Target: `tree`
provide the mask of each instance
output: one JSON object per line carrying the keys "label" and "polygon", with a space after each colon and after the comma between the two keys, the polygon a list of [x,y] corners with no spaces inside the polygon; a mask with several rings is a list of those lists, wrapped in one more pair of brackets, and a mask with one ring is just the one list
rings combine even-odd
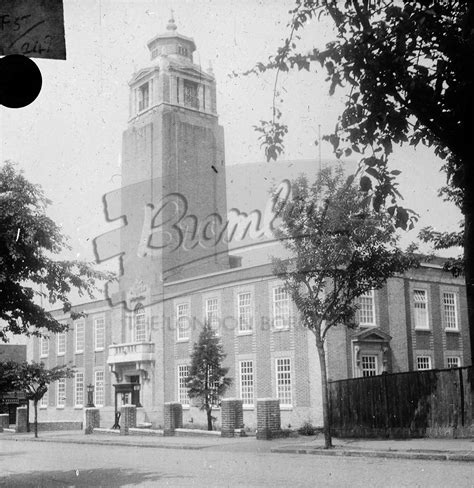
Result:
{"label": "tree", "polygon": [[[405,0],[398,2],[386,0],[296,0],[296,7],[290,12],[289,35],[276,54],[265,63],[260,63],[249,72],[259,73],[269,69],[284,71],[292,69],[316,71],[319,67],[326,73],[330,95],[341,85],[347,90],[346,102],[333,134],[325,135],[338,157],[361,154],[360,163],[365,172],[360,181],[361,188],[371,191],[373,207],[378,211],[388,199],[387,211],[394,216],[399,227],[410,228],[417,216],[396,203],[399,195],[396,185],[397,170],[389,170],[388,160],[394,144],[426,145],[433,148],[447,177],[444,193],[458,205],[464,216],[464,264],[472,354],[474,356],[474,167],[470,142],[474,131],[474,77],[469,62],[474,56],[474,3],[467,0]],[[299,52],[298,36],[313,19],[327,18],[335,26],[335,37],[324,46],[317,46],[309,52]],[[268,159],[275,159],[282,150],[287,127],[282,123],[280,110],[273,106],[273,121],[262,121],[258,129]]]}
{"label": "tree", "polygon": [[31,362],[33,363],[23,362],[19,363],[12,361],[0,363],[0,374],[8,378],[8,382],[3,385],[4,391],[14,390],[24,392],[28,400],[32,400],[34,405],[34,429],[35,437],[38,437],[37,408],[38,403],[43,397],[47,391],[50,384],[63,378],[68,378],[74,376],[74,369],[66,365],[56,366],[51,369],[47,369],[43,363]]}
{"label": "tree", "polygon": [[0,169],[0,340],[6,342],[8,333],[40,336],[50,332],[60,332],[67,329],[67,325],[60,323],[41,306],[41,297],[53,304],[60,301],[65,312],[72,310],[68,296],[74,288],[82,295],[86,294],[92,299],[98,280],[112,279],[112,274],[96,271],[88,264],[80,261],[54,260],[53,256],[68,248],[66,241],[59,228],[45,213],[49,201],[45,197],[40,187],[27,181],[22,172],[18,172],[12,163],[6,162]]}
{"label": "tree", "polygon": [[211,326],[206,322],[199,336],[198,342],[194,344],[194,349],[191,358],[191,363],[189,375],[186,381],[188,389],[188,394],[190,398],[194,398],[199,400],[201,410],[206,410],[207,418],[208,430],[213,430],[212,419],[212,407],[218,405],[220,399],[231,383],[231,379],[225,376],[228,372],[228,368],[222,367],[222,362],[226,356],[223,350],[223,347]]}
{"label": "tree", "polygon": [[345,178],[343,171],[340,167],[334,171],[327,169],[321,171],[313,185],[303,176],[292,183],[293,198],[289,204],[276,202],[282,221],[281,225],[274,231],[276,236],[291,253],[288,259],[273,259],[273,269],[275,274],[282,279],[288,292],[299,310],[302,322],[314,335],[320,363],[325,448],[332,447],[328,401],[328,392],[325,345],[328,332],[335,326],[356,327],[355,317],[358,297],[370,290],[380,288],[388,278],[409,268],[417,266],[417,260],[411,249],[405,254],[398,247],[396,230],[391,216],[383,212],[375,212],[370,205],[370,201],[353,183],[354,177]]}

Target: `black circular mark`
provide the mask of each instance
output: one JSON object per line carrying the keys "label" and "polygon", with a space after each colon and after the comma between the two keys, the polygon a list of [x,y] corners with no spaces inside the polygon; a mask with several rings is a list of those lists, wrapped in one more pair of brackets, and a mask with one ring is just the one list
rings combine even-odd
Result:
{"label": "black circular mark", "polygon": [[41,73],[37,65],[28,57],[21,55],[14,54],[8,55],[0,59],[0,104],[10,108],[19,108],[27,106],[35,100],[40,92],[42,84],[42,78]]}

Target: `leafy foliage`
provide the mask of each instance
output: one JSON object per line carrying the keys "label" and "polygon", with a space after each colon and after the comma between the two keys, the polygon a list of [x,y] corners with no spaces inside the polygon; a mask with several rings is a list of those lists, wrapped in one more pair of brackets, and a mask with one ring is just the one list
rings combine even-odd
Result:
{"label": "leafy foliage", "polygon": [[197,399],[200,403],[200,408],[207,411],[208,426],[208,430],[212,430],[212,407],[218,405],[222,396],[231,383],[231,379],[227,377],[228,369],[222,366],[222,362],[226,356],[219,338],[216,335],[212,327],[206,322],[199,336],[198,342],[194,344],[189,375],[186,382],[187,384],[189,397]]}
{"label": "leafy foliage", "polygon": [[[290,35],[267,63],[260,63],[247,73],[259,73],[267,70],[286,71],[293,69],[311,71],[324,70],[329,87],[329,94],[333,94],[338,87],[345,86],[348,91],[344,109],[338,120],[334,133],[325,137],[332,145],[337,157],[348,156],[355,152],[361,155],[361,165],[367,172],[360,185],[372,193],[374,209],[378,209],[387,198],[392,203],[388,210],[397,217],[397,225],[403,228],[411,227],[417,215],[398,206],[396,202],[399,195],[394,177],[399,172],[387,170],[388,158],[392,152],[392,145],[407,143],[416,147],[420,143],[434,148],[435,154],[443,160],[449,188],[461,190],[454,196],[460,206],[471,182],[465,169],[471,158],[469,144],[473,131],[474,81],[468,60],[474,57],[474,4],[466,0],[405,0],[398,2],[383,0],[368,1],[350,0],[297,0],[289,25]],[[298,32],[305,28],[310,28],[310,22],[323,16],[331,20],[335,28],[335,38],[322,47],[316,47],[309,52],[299,52],[297,42]],[[279,138],[277,151],[266,149],[267,159],[274,159],[283,150],[283,141]],[[279,121],[278,133],[283,135],[282,125]],[[261,125],[267,133],[271,133],[270,127]]]}
{"label": "leafy foliage", "polygon": [[46,393],[50,384],[63,378],[68,378],[74,375],[75,370],[67,365],[56,366],[51,369],[47,369],[44,363],[39,363],[35,362],[29,363],[25,361],[23,362],[7,361],[9,362],[0,362],[0,392],[13,391],[20,391],[25,393],[27,399],[33,401],[35,413],[35,437],[38,437],[37,420],[37,404]]}
{"label": "leafy foliage", "polygon": [[6,341],[8,333],[40,336],[50,332],[62,332],[66,326],[60,323],[39,304],[41,296],[53,304],[60,301],[65,312],[72,310],[68,295],[75,288],[81,296],[85,294],[92,298],[98,280],[112,279],[112,274],[96,271],[88,264],[80,261],[54,260],[53,256],[68,248],[60,229],[45,213],[49,201],[45,197],[41,189],[28,181],[21,172],[17,172],[13,163],[7,162],[0,169],[0,318],[3,322],[0,328],[0,340]]}
{"label": "leafy foliage", "polygon": [[371,290],[382,287],[388,278],[419,264],[412,247],[404,253],[398,246],[398,240],[392,216],[383,211],[376,212],[371,208],[370,202],[354,184],[353,177],[346,179],[340,166],[335,172],[329,168],[322,171],[314,183],[310,184],[304,176],[293,182],[293,197],[290,204],[276,202],[282,221],[274,233],[291,253],[288,259],[273,259],[274,273],[284,281],[287,290],[299,310],[303,324],[314,333],[320,361],[323,392],[323,407],[326,447],[331,447],[328,408],[325,345],[327,333],[332,327],[342,325],[355,328],[358,297]]}

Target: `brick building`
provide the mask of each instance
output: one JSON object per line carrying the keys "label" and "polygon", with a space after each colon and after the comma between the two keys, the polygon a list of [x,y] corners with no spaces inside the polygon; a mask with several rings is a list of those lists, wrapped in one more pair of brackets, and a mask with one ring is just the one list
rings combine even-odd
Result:
{"label": "brick building", "polygon": [[[108,288],[109,299],[75,306],[86,316],[74,322],[57,310],[57,319],[70,323],[68,332],[30,343],[29,357],[46,362],[49,366],[70,362],[77,367],[76,377],[53,384],[41,403],[40,420],[81,420],[89,383],[94,387],[94,404],[100,407],[104,426],[112,426],[115,405],[131,402],[138,406],[138,421],[163,425],[163,402],[180,401],[185,408],[184,423],[204,423],[204,414],[189,402],[184,382],[187,374],[191,350],[205,319],[210,322],[222,339],[232,384],[226,396],[243,398],[245,426],[256,426],[256,398],[280,398],[283,425],[298,426],[307,420],[320,425],[322,421],[319,365],[313,336],[300,324],[296,310],[281,283],[273,276],[267,246],[278,247],[271,239],[272,205],[264,188],[269,188],[268,165],[242,165],[241,171],[247,173],[247,182],[239,188],[226,171],[223,128],[218,123],[215,80],[211,71],[205,72],[193,62],[194,40],[178,33],[172,18],[165,31],[148,42],[152,64],[136,73],[130,82],[130,118],[123,138],[122,189],[105,197],[107,219],[122,221],[122,227],[95,240],[96,252],[100,259],[121,255],[121,275],[116,289]],[[332,379],[392,371],[461,365],[470,357],[463,282],[446,274],[439,266],[431,264],[389,281],[385,287],[361,299],[360,328],[351,332],[339,327],[328,339],[329,375]],[[243,202],[253,194],[260,202],[244,213],[228,203],[230,193],[238,194]],[[292,163],[283,167],[295,176],[306,166]],[[288,194],[289,181],[276,179],[281,195]]]}

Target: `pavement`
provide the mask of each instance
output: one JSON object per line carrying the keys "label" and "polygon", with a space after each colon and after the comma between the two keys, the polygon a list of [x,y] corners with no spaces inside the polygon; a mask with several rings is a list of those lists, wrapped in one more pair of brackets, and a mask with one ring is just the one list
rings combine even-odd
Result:
{"label": "pavement", "polygon": [[257,453],[308,454],[323,456],[338,456],[376,458],[474,462],[474,439],[430,439],[426,438],[418,439],[389,440],[371,439],[333,439],[334,448],[325,450],[323,436],[301,436],[293,438],[274,439],[270,441],[258,440],[254,437],[230,438],[199,436],[184,437],[180,436],[170,437],[143,435],[121,435],[105,433],[86,435],[81,431],[59,431],[57,432],[41,432],[36,440],[33,433],[17,434],[4,432],[0,434],[0,439],[22,441],[92,445],[123,446],[164,449],[178,449]]}

